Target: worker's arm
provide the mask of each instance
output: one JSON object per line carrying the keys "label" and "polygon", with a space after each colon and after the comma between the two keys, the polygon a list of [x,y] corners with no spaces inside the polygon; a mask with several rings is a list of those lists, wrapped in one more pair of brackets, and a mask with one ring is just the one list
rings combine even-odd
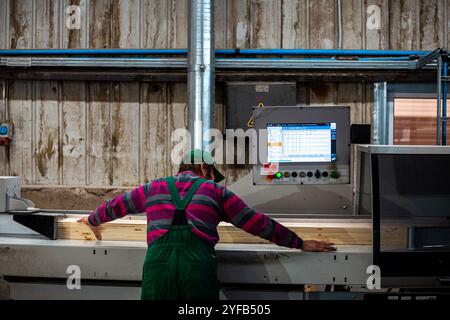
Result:
{"label": "worker's arm", "polygon": [[264,214],[256,212],[245,204],[245,202],[232,192],[224,188],[222,194],[222,204],[225,216],[228,221],[237,227],[242,229],[247,232],[254,235],[270,241],[278,245],[291,248],[297,248],[306,251],[331,251],[335,250],[332,243],[325,241],[306,240],[304,241],[292,231]]}
{"label": "worker's arm", "polygon": [[129,214],[136,214],[145,212],[145,204],[147,195],[152,184],[148,183],[140,186],[128,192],[122,194],[112,199],[105,202],[91,213],[88,217],[84,217],[79,220],[79,222],[83,222],[90,227],[97,239],[101,240],[101,235],[97,227],[102,224],[121,218]]}

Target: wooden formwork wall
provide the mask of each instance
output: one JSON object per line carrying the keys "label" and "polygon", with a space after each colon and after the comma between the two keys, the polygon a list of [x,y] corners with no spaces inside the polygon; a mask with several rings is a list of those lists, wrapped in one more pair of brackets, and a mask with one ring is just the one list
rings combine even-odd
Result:
{"label": "wooden formwork wall", "polygon": [[[76,186],[78,191],[96,189],[95,195],[106,195],[97,190],[108,188],[130,187],[173,172],[168,141],[173,129],[186,126],[186,83],[164,83],[61,81],[0,81],[0,120],[13,122],[14,128],[14,145],[8,150],[0,148],[0,175],[22,175],[25,184],[40,186]],[[187,48],[188,0],[0,0],[0,48]],[[215,39],[217,48],[337,48],[338,30],[335,0],[215,0]],[[406,49],[429,50],[450,45],[450,0],[342,0],[344,49]],[[351,120],[355,123],[372,123],[373,85],[362,83],[298,83],[298,102],[314,104],[343,104],[351,106]],[[225,121],[224,88],[218,84],[216,92],[216,106],[214,112],[215,128],[223,129]],[[66,26],[66,7],[77,4],[81,10],[81,30],[69,30]],[[381,10],[381,21],[378,29],[368,28],[367,21],[373,13],[367,9],[376,4]],[[229,183],[247,173],[248,169],[225,168]],[[53,201],[42,205],[62,208],[65,202],[57,201],[62,196],[55,196]],[[93,207],[82,200],[79,205],[73,204],[69,208]]]}

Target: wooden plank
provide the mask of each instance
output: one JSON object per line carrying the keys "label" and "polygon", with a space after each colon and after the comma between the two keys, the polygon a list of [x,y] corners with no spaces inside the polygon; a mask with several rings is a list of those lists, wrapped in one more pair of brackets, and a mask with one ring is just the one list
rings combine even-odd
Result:
{"label": "wooden plank", "polygon": [[33,14],[32,12],[33,6],[31,6],[29,0],[17,0],[13,1],[10,1],[10,8],[9,19],[10,23],[9,27],[10,35],[9,34],[10,42],[10,48],[13,49],[29,48],[33,48]]}
{"label": "wooden plank", "polygon": [[214,11],[214,26],[215,30],[214,34],[215,40],[215,49],[222,49],[227,47],[227,0],[215,0],[214,3],[215,6]]}
{"label": "wooden plank", "polygon": [[140,13],[139,0],[112,0],[112,48],[138,48],[140,45]]}
{"label": "wooden plank", "polygon": [[308,5],[307,7],[308,0],[292,0],[282,2],[282,48],[308,48],[309,41],[308,24]]}
{"label": "wooden plank", "polygon": [[167,88],[165,83],[142,83],[142,92],[140,114],[140,139],[141,143],[140,170],[140,183],[146,183],[156,178],[165,176],[167,172],[168,154],[166,145],[169,135],[167,125]]}
{"label": "wooden plank", "polygon": [[88,101],[87,122],[87,136],[87,185],[106,186],[112,184],[112,175],[110,153],[111,155],[111,135],[110,120],[111,116],[110,111],[110,84],[106,82],[89,82],[87,97]]}
{"label": "wooden plank", "polygon": [[8,1],[0,1],[0,49],[7,49],[8,47],[8,41],[7,24],[9,23],[8,16],[9,12]]}
{"label": "wooden plank", "polygon": [[[171,141],[167,143],[168,151],[168,155],[167,172],[169,175],[178,172],[178,165],[173,163],[171,155],[172,151],[174,147],[180,141],[172,141],[171,136],[174,130],[181,128],[188,128],[187,109],[187,85],[184,83],[171,83],[167,84],[168,94],[167,100],[168,102],[168,131],[169,137],[167,141]],[[182,154],[188,151],[185,149]]]}
{"label": "wooden plank", "polygon": [[107,48],[111,47],[111,23],[112,9],[111,5],[110,0],[98,0],[94,1],[89,1],[89,48]]}
{"label": "wooden plank", "polygon": [[169,21],[169,48],[188,48],[188,0],[170,0]]}
{"label": "wooden plank", "polygon": [[342,12],[343,34],[342,45],[343,43],[343,49],[362,49],[363,47],[362,35],[363,29],[363,17],[361,13],[363,8],[362,9],[363,2],[360,0],[342,0]]}
{"label": "wooden plank", "polygon": [[250,19],[252,15],[249,0],[228,0],[227,29],[227,47],[232,48],[250,48],[251,46],[250,42],[251,36],[251,28],[252,28]]}
{"label": "wooden plank", "polygon": [[443,0],[421,0],[420,5],[420,50],[435,50],[436,48],[445,46],[444,29],[445,24],[443,20],[445,15],[443,13],[444,9],[444,5]]}
{"label": "wooden plank", "polygon": [[143,12],[142,32],[142,44],[143,48],[168,48],[168,21],[170,1],[164,0],[142,0]]}
{"label": "wooden plank", "polygon": [[336,84],[330,83],[312,83],[310,86],[310,103],[313,105],[331,105],[335,104],[336,98]]}
{"label": "wooden plank", "polygon": [[315,0],[313,1],[309,1],[309,47],[316,49],[333,49],[336,45],[336,32],[335,27],[336,25],[335,0]]}
{"label": "wooden plank", "polygon": [[112,185],[117,186],[131,186],[139,184],[139,89],[139,83],[112,83],[112,90],[113,97],[112,104],[112,118],[111,122],[112,136],[112,152],[111,156],[112,164]]}
{"label": "wooden plank", "polygon": [[450,48],[450,0],[447,0],[446,3],[447,9],[447,13],[445,17],[444,21],[447,21],[447,44],[446,48]]}
{"label": "wooden plank", "polygon": [[365,24],[362,25],[365,31],[364,37],[365,49],[371,50],[375,50],[379,49],[381,50],[388,49],[389,29],[389,17],[388,0],[365,0],[365,8],[363,11]]}
{"label": "wooden plank", "polygon": [[336,85],[337,91],[337,105],[343,105],[350,106],[350,120],[352,124],[356,123],[360,124],[363,123],[364,109],[363,100],[362,102],[363,94],[363,88],[362,84],[356,83],[340,83]]}
{"label": "wooden plank", "polygon": [[59,121],[60,114],[59,97],[59,86],[57,81],[39,81],[35,83],[36,89],[36,125],[35,132],[36,146],[34,184],[60,184],[59,178],[61,161],[60,160],[61,152],[60,148]]}
{"label": "wooden plank", "polygon": [[[305,240],[325,240],[334,242],[337,245],[370,245],[372,235],[370,223],[330,223],[290,222],[279,219],[279,222],[293,231]],[[147,222],[143,219],[134,219],[127,217],[100,226],[100,230],[102,234],[102,240],[109,241],[145,241]],[[86,225],[76,222],[77,218],[68,217],[63,219],[58,222],[58,239],[85,240],[96,240],[92,233]],[[220,239],[220,243],[239,243],[243,244],[260,243],[270,243],[264,239],[254,236],[243,231],[228,223],[220,223],[218,227],[218,231]],[[396,225],[384,227],[381,233],[385,235],[389,234],[389,242],[383,243],[387,245],[399,245],[406,246],[406,241],[407,237],[406,228]]]}
{"label": "wooden plank", "polygon": [[395,50],[415,50],[418,46],[417,36],[418,20],[417,14],[418,2],[417,0],[401,0],[397,1],[389,1],[389,19],[390,23],[389,32],[389,48]]}
{"label": "wooden plank", "polygon": [[[88,36],[87,34],[89,30],[88,25],[87,5],[86,1],[78,0],[64,0],[63,9],[64,17],[61,28],[62,32],[62,48],[88,48]],[[73,27],[68,28],[68,24],[72,26],[76,19],[76,12],[70,10],[69,6],[78,6],[80,11],[79,20],[80,26],[80,30]]]}
{"label": "wooden plank", "polygon": [[10,164],[10,174],[16,176],[21,176],[24,184],[28,184],[32,182],[32,169],[33,165],[32,156],[34,154],[33,145],[33,83],[30,81],[11,81],[8,86],[7,101],[7,107],[9,114],[9,118],[13,125],[14,135],[14,140],[18,142],[10,146],[10,159],[15,159]]}
{"label": "wooden plank", "polygon": [[72,81],[70,82],[63,82],[61,85],[62,99],[61,104],[62,120],[61,137],[62,135],[61,143],[62,157],[61,155],[62,184],[74,186],[79,185],[86,185],[86,132],[86,95],[84,82],[78,82]]}
{"label": "wooden plank", "polygon": [[35,32],[35,48],[39,49],[52,48],[59,48],[59,40],[60,34],[59,30],[60,7],[59,8],[60,2],[59,0],[35,0],[36,19],[35,24],[36,25]]}
{"label": "wooden plank", "polygon": [[252,29],[250,43],[253,48],[277,48],[281,47],[281,24],[281,0],[275,0],[267,1],[263,0],[251,0],[251,9],[252,14],[251,18],[252,24]]}

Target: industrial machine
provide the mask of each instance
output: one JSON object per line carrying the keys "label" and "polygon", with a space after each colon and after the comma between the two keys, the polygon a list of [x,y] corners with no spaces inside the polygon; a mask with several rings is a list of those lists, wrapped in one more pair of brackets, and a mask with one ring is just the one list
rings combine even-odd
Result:
{"label": "industrial machine", "polygon": [[[450,147],[428,146],[366,146],[362,145],[357,147],[360,161],[356,202],[356,214],[371,214],[373,229],[373,264],[379,266],[382,272],[381,284],[385,287],[394,286],[432,286],[449,285],[450,279]],[[402,237],[396,241],[398,234],[382,232],[388,225],[395,225],[401,232]]]}
{"label": "industrial machine", "polygon": [[[358,146],[355,156],[356,184],[351,173],[350,117],[348,107],[265,106],[253,109],[254,128],[263,132],[258,143],[262,148],[260,155],[250,174],[229,187],[251,206],[272,216],[280,222],[345,225],[357,229],[362,225],[370,225],[362,231],[363,236],[373,233],[373,243],[353,244],[339,243],[337,252],[315,253],[283,248],[270,244],[219,243],[216,247],[222,299],[321,299],[325,298],[360,299],[379,290],[372,291],[367,288],[371,265],[381,267],[382,290],[409,287],[448,288],[449,252],[449,179],[450,147]],[[55,220],[88,212],[58,211],[40,211],[27,204],[27,212],[14,212],[11,201],[5,200],[0,219],[0,275],[4,278],[0,283],[0,296],[15,299],[42,299],[49,298],[66,299],[138,299],[146,243],[133,241],[91,241],[58,239]],[[7,200],[18,195],[17,179],[0,179],[5,186],[10,182],[14,186],[0,187]],[[32,231],[15,222],[17,216],[25,216]],[[81,287],[68,285],[77,275],[81,277]],[[336,234],[347,232],[336,227]],[[313,285],[315,289],[305,290],[307,285]],[[421,262],[425,257],[430,264]],[[143,215],[135,219],[146,219]]]}

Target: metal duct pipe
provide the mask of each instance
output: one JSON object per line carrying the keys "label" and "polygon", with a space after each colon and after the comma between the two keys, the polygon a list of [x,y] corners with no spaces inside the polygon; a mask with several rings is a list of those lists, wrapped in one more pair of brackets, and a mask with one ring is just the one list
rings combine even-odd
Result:
{"label": "metal duct pipe", "polygon": [[192,138],[192,142],[191,146],[196,149],[204,149],[210,141],[203,135],[211,128],[212,116],[212,110],[214,103],[215,58],[214,45],[214,0],[189,0],[189,7],[188,64],[188,108],[189,128]]}
{"label": "metal duct pipe", "polygon": [[343,46],[343,24],[342,9],[342,5],[341,0],[336,0],[337,2],[337,6],[338,32],[338,50],[342,50]]}

